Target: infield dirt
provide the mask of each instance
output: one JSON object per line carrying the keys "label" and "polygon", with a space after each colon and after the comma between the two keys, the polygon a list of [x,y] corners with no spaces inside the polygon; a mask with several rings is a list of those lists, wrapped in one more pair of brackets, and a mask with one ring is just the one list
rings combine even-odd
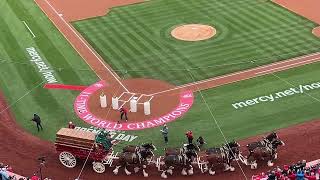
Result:
{"label": "infield dirt", "polygon": [[89,0],[91,1],[85,0],[69,0],[65,1],[61,0],[49,0],[49,1],[66,20],[70,21],[74,21],[88,18],[106,15],[112,7],[121,6],[142,2],[145,0]]}
{"label": "infield dirt", "polygon": [[[285,8],[298,14],[320,25],[320,12],[319,14],[320,1],[316,0],[305,0],[303,1],[303,5],[301,5],[301,0],[274,0],[274,2]],[[312,32],[318,37],[320,37],[320,33],[319,26],[317,29]]]}

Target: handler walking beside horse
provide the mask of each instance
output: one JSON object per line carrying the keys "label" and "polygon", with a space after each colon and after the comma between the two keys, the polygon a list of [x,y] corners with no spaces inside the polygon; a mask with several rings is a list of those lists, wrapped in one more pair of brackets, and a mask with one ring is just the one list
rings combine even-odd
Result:
{"label": "handler walking beside horse", "polygon": [[188,143],[191,144],[192,144],[193,139],[193,135],[192,131],[187,131],[187,133],[185,134],[188,140]]}
{"label": "handler walking beside horse", "polygon": [[164,138],[165,143],[168,144],[168,128],[166,124],[164,124],[162,129],[160,131],[162,134]]}

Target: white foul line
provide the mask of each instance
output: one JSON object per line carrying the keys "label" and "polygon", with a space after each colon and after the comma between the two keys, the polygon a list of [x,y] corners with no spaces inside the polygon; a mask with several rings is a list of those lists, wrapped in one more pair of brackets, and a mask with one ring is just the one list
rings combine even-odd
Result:
{"label": "white foul line", "polygon": [[26,27],[32,35],[33,37],[31,38],[35,38],[36,36],[34,34],[25,21],[22,21]]}
{"label": "white foul line", "polygon": [[[253,69],[250,69],[242,71],[229,74],[220,76],[207,79],[194,82],[175,87],[176,88],[169,89],[151,94],[148,95],[155,95],[164,93],[179,89],[181,89],[187,87],[196,85],[207,82],[221,79],[236,75],[246,73],[251,71],[260,69],[264,68],[281,64],[287,63],[293,61],[298,60],[302,58],[308,58],[308,57],[320,55],[320,52],[316,52],[316,53],[306,55],[297,57],[291,59],[270,64],[266,65],[259,66]],[[307,62],[311,60],[306,60],[308,61],[304,61],[302,62]],[[316,59],[318,58],[315,58],[312,60]],[[286,66],[288,66],[287,64]],[[284,67],[283,65],[282,67]]]}
{"label": "white foul line", "polygon": [[[110,73],[118,82],[128,93],[129,91],[121,82],[114,74],[104,63],[96,54],[87,44],[77,33],[64,19],[56,10],[47,0],[44,0],[56,14],[70,29],[79,39],[88,49],[99,61]],[[78,53],[80,54],[79,51]]]}
{"label": "white foul line", "polygon": [[317,62],[313,60],[315,60],[320,61],[320,57],[316,58],[313,58],[309,60],[303,61],[302,61],[295,63],[287,65],[274,68],[263,71],[261,71],[254,74],[259,75],[264,75],[269,73],[267,72],[272,72],[276,70],[285,68],[290,67],[301,64],[309,64],[309,62]]}
{"label": "white foul line", "polygon": [[30,94],[32,92],[42,84],[46,82],[44,81],[41,82],[25,93],[25,94],[15,101],[0,111],[0,115],[5,111],[10,108],[21,100],[26,96]]}

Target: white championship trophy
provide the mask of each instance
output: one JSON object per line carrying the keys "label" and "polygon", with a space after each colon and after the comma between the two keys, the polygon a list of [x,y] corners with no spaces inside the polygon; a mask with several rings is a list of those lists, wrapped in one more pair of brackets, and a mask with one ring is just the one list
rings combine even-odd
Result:
{"label": "white championship trophy", "polygon": [[133,112],[137,112],[137,97],[133,97],[130,101],[130,111]]}
{"label": "white championship trophy", "polygon": [[119,101],[118,97],[112,97],[112,105],[113,109],[117,110],[119,107]]}
{"label": "white championship trophy", "polygon": [[150,101],[146,101],[145,103],[144,101],[144,114],[146,115],[150,115],[151,113]]}
{"label": "white championship trophy", "polygon": [[107,99],[106,95],[102,93],[100,96],[100,104],[101,108],[106,108],[107,106]]}

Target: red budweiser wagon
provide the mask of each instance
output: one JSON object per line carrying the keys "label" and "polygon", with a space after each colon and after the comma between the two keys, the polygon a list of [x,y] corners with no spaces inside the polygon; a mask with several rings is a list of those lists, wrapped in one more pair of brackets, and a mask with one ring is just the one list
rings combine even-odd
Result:
{"label": "red budweiser wagon", "polygon": [[111,166],[114,159],[116,159],[117,154],[114,154],[111,147],[107,148],[102,144],[97,141],[97,134],[91,132],[81,131],[73,129],[65,128],[61,128],[56,134],[56,138],[55,145],[57,153],[59,153],[59,160],[65,167],[70,168],[74,168],[77,164],[77,159],[85,160],[88,156],[88,160],[93,163],[93,170],[98,173],[103,173],[105,170],[105,165]]}

